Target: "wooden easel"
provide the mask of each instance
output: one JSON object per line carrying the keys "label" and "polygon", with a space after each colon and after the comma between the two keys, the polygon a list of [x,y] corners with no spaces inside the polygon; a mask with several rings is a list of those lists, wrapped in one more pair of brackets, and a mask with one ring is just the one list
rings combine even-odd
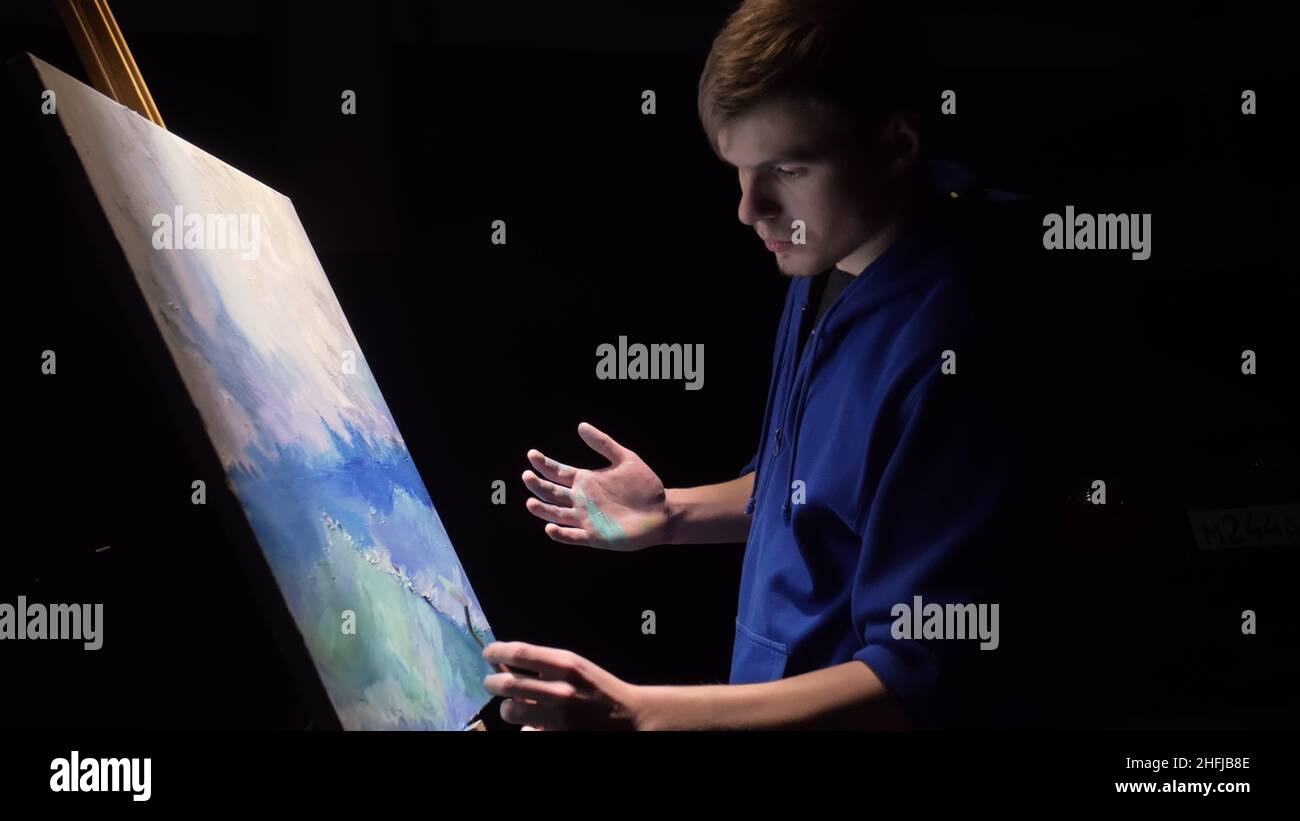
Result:
{"label": "wooden easel", "polygon": [[[55,5],[76,48],[93,87],[100,92],[134,111],[162,128],[166,127],[106,0],[54,0]],[[464,728],[469,731],[485,731],[486,727],[481,719]]]}
{"label": "wooden easel", "polygon": [[133,110],[161,127],[165,126],[106,0],[54,0],[55,5],[76,48],[93,87],[100,92]]}

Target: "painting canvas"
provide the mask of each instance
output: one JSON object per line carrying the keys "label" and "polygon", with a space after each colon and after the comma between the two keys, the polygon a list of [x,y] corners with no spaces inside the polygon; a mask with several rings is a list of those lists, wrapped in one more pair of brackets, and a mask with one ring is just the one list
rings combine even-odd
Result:
{"label": "painting canvas", "polygon": [[489,700],[482,678],[493,670],[481,659],[480,643],[493,641],[491,629],[407,448],[289,199],[38,59],[30,58],[43,88],[53,92],[54,107],[177,368],[315,666],[344,729],[461,729]]}

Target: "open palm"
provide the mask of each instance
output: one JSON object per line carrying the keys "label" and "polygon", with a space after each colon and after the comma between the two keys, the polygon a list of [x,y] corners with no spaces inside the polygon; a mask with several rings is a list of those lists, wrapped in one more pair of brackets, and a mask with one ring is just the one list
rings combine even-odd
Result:
{"label": "open palm", "polygon": [[665,542],[668,519],[668,509],[664,485],[657,475],[635,454],[590,424],[583,422],[578,427],[578,434],[590,447],[609,461],[609,466],[596,469],[577,468],[557,462],[534,449],[527,453],[534,470],[523,472],[523,481],[536,498],[527,498],[526,507],[534,515],[548,522],[544,530],[550,538],[561,543],[625,551],[636,550]]}

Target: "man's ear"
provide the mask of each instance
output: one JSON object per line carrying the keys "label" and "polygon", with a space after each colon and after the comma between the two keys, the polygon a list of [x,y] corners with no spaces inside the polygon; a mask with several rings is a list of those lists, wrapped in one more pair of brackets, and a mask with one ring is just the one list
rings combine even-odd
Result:
{"label": "man's ear", "polygon": [[911,111],[895,112],[882,128],[882,143],[886,151],[888,176],[891,180],[896,179],[905,174],[917,163],[920,153],[922,134],[922,121],[920,115]]}

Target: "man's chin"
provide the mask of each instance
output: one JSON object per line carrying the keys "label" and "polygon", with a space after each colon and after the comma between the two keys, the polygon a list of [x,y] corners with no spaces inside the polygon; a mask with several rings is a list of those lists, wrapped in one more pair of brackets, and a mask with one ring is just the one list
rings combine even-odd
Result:
{"label": "man's chin", "polygon": [[824,268],[809,269],[806,265],[797,265],[783,264],[778,261],[777,265],[779,273],[785,277],[794,278],[811,277],[821,272]]}
{"label": "man's chin", "polygon": [[781,275],[792,278],[797,278],[814,276],[829,267],[829,263],[823,265],[809,255],[809,248],[806,246],[794,252],[787,252],[774,255],[777,268]]}

